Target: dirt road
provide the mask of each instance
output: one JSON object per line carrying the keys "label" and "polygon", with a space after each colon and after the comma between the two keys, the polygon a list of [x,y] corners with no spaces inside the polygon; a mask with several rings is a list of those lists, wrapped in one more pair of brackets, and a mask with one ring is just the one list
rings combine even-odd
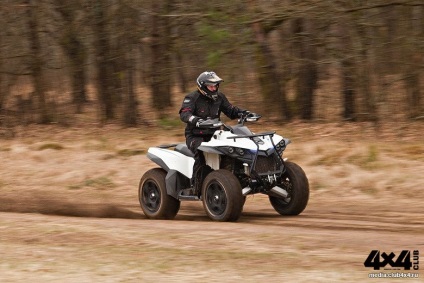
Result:
{"label": "dirt road", "polygon": [[[310,201],[305,211],[297,217],[281,217],[272,208],[265,196],[248,196],[241,219],[236,223],[216,223],[207,218],[200,202],[185,202],[174,221],[154,221],[145,219],[138,204],[137,195],[138,181],[144,171],[155,166],[143,155],[149,145],[182,139],[177,133],[155,141],[137,130],[111,129],[83,131],[79,129],[61,130],[53,128],[44,132],[32,131],[12,140],[0,140],[0,158],[3,162],[0,171],[0,282],[287,282],[390,282],[386,279],[369,278],[369,274],[374,272],[391,273],[391,270],[375,270],[363,264],[372,250],[395,254],[394,262],[402,250],[424,252],[423,182],[424,162],[424,145],[420,136],[410,137],[401,144],[390,139],[364,139],[360,145],[340,136],[326,135],[321,128],[312,131],[316,138],[305,141],[303,135],[293,131],[292,135],[299,139],[287,148],[287,157],[303,166],[311,183]],[[420,279],[401,278],[396,281],[421,283]],[[402,269],[394,272],[405,274],[422,272]]]}

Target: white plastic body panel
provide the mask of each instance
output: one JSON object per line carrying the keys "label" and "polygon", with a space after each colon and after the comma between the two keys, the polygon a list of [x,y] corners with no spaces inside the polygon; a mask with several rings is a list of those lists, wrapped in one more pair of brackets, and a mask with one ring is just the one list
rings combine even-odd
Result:
{"label": "white plastic body panel", "polygon": [[148,149],[148,153],[157,157],[160,158],[169,169],[178,171],[189,178],[191,178],[193,169],[194,162],[194,158],[186,156],[176,151],[168,149],[164,149],[156,147],[152,147]]}

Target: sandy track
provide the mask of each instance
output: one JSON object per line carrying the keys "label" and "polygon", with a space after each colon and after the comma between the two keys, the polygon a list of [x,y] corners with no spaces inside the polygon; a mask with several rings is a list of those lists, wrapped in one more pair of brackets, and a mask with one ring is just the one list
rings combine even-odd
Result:
{"label": "sandy track", "polygon": [[[74,133],[53,133],[48,139],[35,137],[0,141],[0,157],[4,164],[0,170],[0,251],[0,282],[22,282],[30,278],[32,282],[304,282],[387,282],[387,280],[369,279],[368,274],[375,271],[362,265],[371,250],[379,250],[398,255],[401,250],[417,250],[424,252],[423,182],[424,162],[419,154],[422,149],[420,141],[412,140],[404,146],[417,154],[405,155],[394,154],[391,145],[369,140],[361,147],[329,138],[290,145],[287,151],[295,153],[291,157],[305,169],[311,184],[310,201],[304,213],[296,217],[281,217],[272,208],[266,196],[248,196],[241,219],[236,223],[215,223],[207,217],[200,202],[184,202],[175,221],[154,221],[145,219],[137,202],[137,185],[142,173],[154,166],[142,154],[127,155],[127,150],[144,150],[150,145],[162,142],[139,138],[137,133],[124,130],[120,134],[96,133],[79,136]],[[378,150],[378,157],[368,162],[369,152],[375,146]],[[39,150],[47,144],[59,144],[64,148]],[[420,282],[415,279],[404,279],[408,282]],[[179,140],[180,136],[170,137]]]}
{"label": "sandy track", "polygon": [[1,278],[9,282],[20,282],[24,278],[32,277],[37,282],[139,282],[232,282],[242,280],[248,282],[280,282],[286,280],[292,282],[349,282],[368,281],[368,274],[374,270],[364,267],[363,263],[371,250],[377,249],[398,254],[402,249],[423,250],[422,229],[424,222],[420,213],[399,213],[400,217],[391,221],[383,215],[358,215],[360,211],[335,212],[313,202],[303,215],[296,217],[280,217],[270,209],[266,199],[258,198],[247,202],[242,218],[236,223],[212,223],[205,215],[200,203],[185,203],[175,221],[152,221],[144,218],[134,219],[95,218],[15,213],[1,213],[0,230],[2,257],[0,268]]}

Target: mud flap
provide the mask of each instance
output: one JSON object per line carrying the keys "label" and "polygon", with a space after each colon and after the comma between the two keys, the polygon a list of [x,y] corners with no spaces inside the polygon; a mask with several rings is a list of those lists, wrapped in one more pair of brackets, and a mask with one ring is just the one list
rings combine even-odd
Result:
{"label": "mud flap", "polygon": [[175,170],[169,170],[167,173],[165,181],[167,194],[177,199],[178,199],[178,193],[183,189],[189,188],[190,186],[190,179],[182,175],[182,174]]}

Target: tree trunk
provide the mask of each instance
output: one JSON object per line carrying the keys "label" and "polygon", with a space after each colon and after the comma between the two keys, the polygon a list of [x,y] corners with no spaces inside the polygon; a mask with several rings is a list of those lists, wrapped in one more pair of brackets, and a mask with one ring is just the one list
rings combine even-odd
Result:
{"label": "tree trunk", "polygon": [[384,18],[384,23],[387,30],[385,44],[382,54],[382,60],[379,60],[380,65],[384,67],[385,73],[395,73],[399,70],[399,65],[395,62],[399,61],[399,56],[397,56],[396,51],[398,44],[396,44],[398,40],[396,39],[398,36],[398,21],[397,8],[399,7],[392,5],[394,6],[389,6],[382,8],[382,13],[381,13]]}
{"label": "tree trunk", "polygon": [[420,76],[420,66],[423,59],[422,50],[418,47],[419,43],[416,41],[419,37],[420,33],[422,34],[421,28],[419,21],[414,20],[414,7],[410,6],[402,7],[402,18],[404,22],[403,26],[404,36],[405,34],[403,45],[402,45],[404,53],[403,55],[405,64],[403,70],[403,75],[405,83],[407,107],[407,116],[411,119],[422,116],[421,109]]}
{"label": "tree trunk", "polygon": [[177,77],[178,85],[180,86],[180,90],[183,94],[187,92],[187,79],[185,75],[184,65],[183,54],[184,51],[182,47],[180,36],[177,36],[175,47],[176,65],[177,63],[176,71],[177,69]]}
{"label": "tree trunk", "polygon": [[134,82],[134,78],[136,70],[136,53],[139,36],[139,30],[135,28],[131,29],[125,28],[131,26],[135,27],[138,22],[138,11],[128,3],[122,2],[118,8],[117,14],[121,16],[116,19],[115,25],[116,25],[115,37],[116,39],[114,51],[115,53],[114,59],[115,81],[115,88],[121,97],[118,98],[120,102],[123,102],[123,124],[130,127],[138,125],[138,102],[136,96],[136,83]]}
{"label": "tree trunk", "polygon": [[417,118],[423,115],[421,107],[421,97],[420,88],[419,73],[416,69],[411,69],[405,74],[406,92],[408,109],[407,111],[408,117],[412,119]]}
{"label": "tree trunk", "polygon": [[154,108],[159,111],[161,117],[165,115],[164,110],[167,107],[172,105],[171,96],[171,55],[170,57],[171,49],[171,25],[169,17],[162,16],[168,14],[172,9],[173,0],[169,0],[165,1],[152,1],[152,9],[151,24],[152,28],[151,33],[151,47],[152,63],[150,71],[152,99]]}
{"label": "tree trunk", "polygon": [[356,93],[355,88],[355,77],[354,64],[351,58],[343,58],[341,64],[341,79],[342,83],[343,105],[343,118],[348,121],[356,121],[355,100]]}
{"label": "tree trunk", "polygon": [[115,106],[113,97],[114,89],[114,84],[112,76],[112,65],[110,59],[111,49],[109,41],[109,35],[106,28],[105,3],[101,0],[97,0],[95,8],[95,24],[94,28],[95,32],[95,50],[97,62],[97,89],[100,106],[100,120],[103,122],[115,118]]}
{"label": "tree trunk", "polygon": [[83,104],[87,102],[86,87],[86,72],[84,67],[86,55],[83,45],[78,39],[75,34],[70,34],[69,40],[69,45],[65,47],[65,51],[67,55],[70,60],[70,65],[72,84],[72,92],[73,102],[76,108],[76,113],[81,113],[82,111]]}
{"label": "tree trunk", "polygon": [[72,84],[73,102],[76,107],[76,113],[81,113],[83,105],[88,101],[86,91],[86,71],[84,66],[85,60],[83,59],[81,60],[74,58],[75,59],[71,64],[72,80]]}
{"label": "tree trunk", "polygon": [[138,104],[136,98],[134,90],[134,83],[133,78],[134,80],[135,63],[135,59],[133,55],[134,50],[131,48],[131,45],[129,45],[126,58],[126,66],[127,88],[126,86],[127,92],[127,97],[125,110],[124,117],[124,124],[127,126],[136,126],[138,122],[138,113],[137,108]]}
{"label": "tree trunk", "polygon": [[371,88],[371,75],[370,71],[371,65],[371,59],[369,53],[369,47],[371,46],[370,37],[367,30],[364,25],[362,21],[365,21],[367,18],[366,10],[365,15],[358,14],[355,22],[356,26],[356,31],[358,35],[357,42],[357,54],[358,62],[356,70],[357,70],[358,85],[360,92],[362,96],[361,102],[361,120],[378,122],[377,107],[375,95]]}
{"label": "tree trunk", "polygon": [[76,5],[72,2],[64,0],[56,0],[56,9],[61,15],[67,28],[64,33],[60,41],[61,46],[70,61],[70,68],[72,84],[72,94],[73,102],[76,108],[76,113],[81,113],[83,105],[87,101],[86,86],[86,74],[85,63],[87,55],[84,45],[79,37],[79,33],[75,26],[74,27]]}
{"label": "tree trunk", "polygon": [[[4,74],[0,72],[0,115],[2,115],[3,105],[7,95],[4,85],[4,80],[5,75]],[[3,66],[4,66],[3,62],[3,58],[4,56],[1,47],[3,43],[3,35],[4,34],[0,33],[0,70],[3,70]],[[1,12],[0,15],[1,17]],[[1,119],[0,122],[1,124]]]}
{"label": "tree trunk", "polygon": [[[251,25],[256,45],[255,48],[255,58],[256,74],[257,74],[264,104],[267,109],[272,112],[277,111],[282,114],[282,119],[288,120],[290,117],[290,111],[287,102],[285,89],[280,84],[285,82],[281,79],[277,72],[274,55],[273,55],[266,38],[266,33],[260,21],[254,21]],[[249,1],[250,9],[252,14],[256,13],[256,5],[255,1]]]}
{"label": "tree trunk", "polygon": [[343,102],[343,107],[342,116],[344,120],[351,121],[356,121],[356,71],[356,67],[355,62],[353,58],[354,56],[351,36],[345,22],[343,25],[339,25],[337,35],[339,39],[338,48],[344,52],[341,52],[342,56],[341,61],[341,87]]}
{"label": "tree trunk", "polygon": [[37,1],[31,0],[25,0],[24,4],[28,7],[27,10],[27,23],[29,30],[29,36],[31,53],[30,66],[31,75],[33,83],[34,90],[34,94],[37,100],[39,114],[40,116],[40,123],[45,124],[52,122],[53,120],[51,113],[52,109],[47,106],[45,95],[45,88],[42,70],[44,63],[42,58],[41,49],[41,44],[38,31],[38,26],[39,22]]}
{"label": "tree trunk", "polygon": [[297,51],[297,56],[300,63],[297,77],[296,96],[297,108],[301,118],[307,120],[312,120],[313,116],[314,100],[314,92],[317,87],[318,73],[316,61],[317,59],[317,52],[316,48],[313,44],[312,39],[313,34],[312,29],[312,23],[300,18],[298,18],[293,21],[293,32],[296,38],[295,43]]}

